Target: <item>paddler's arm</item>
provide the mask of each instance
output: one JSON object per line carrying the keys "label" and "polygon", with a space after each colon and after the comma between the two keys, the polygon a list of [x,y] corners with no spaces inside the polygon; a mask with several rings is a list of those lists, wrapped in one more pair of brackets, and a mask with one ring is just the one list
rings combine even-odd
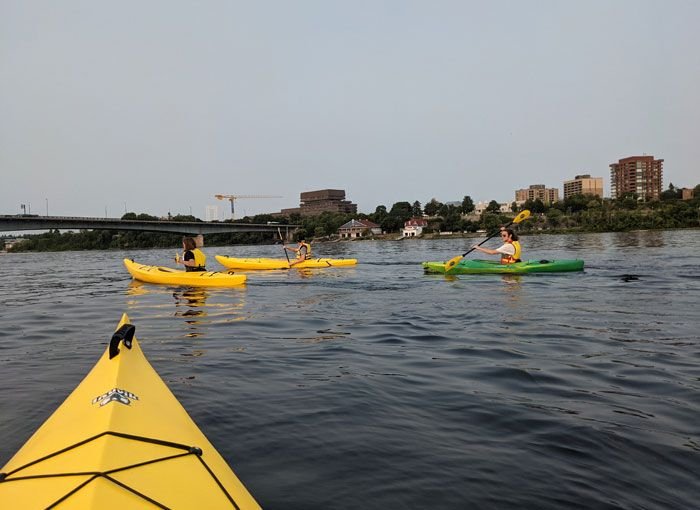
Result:
{"label": "paddler's arm", "polygon": [[492,255],[496,255],[502,253],[498,251],[493,249],[486,248],[476,245],[477,246],[473,246],[473,248],[484,253],[486,253]]}
{"label": "paddler's arm", "polygon": [[185,260],[184,255],[180,258],[179,254],[176,254],[175,262],[184,266],[191,267],[195,267],[195,262],[194,257],[190,259]]}

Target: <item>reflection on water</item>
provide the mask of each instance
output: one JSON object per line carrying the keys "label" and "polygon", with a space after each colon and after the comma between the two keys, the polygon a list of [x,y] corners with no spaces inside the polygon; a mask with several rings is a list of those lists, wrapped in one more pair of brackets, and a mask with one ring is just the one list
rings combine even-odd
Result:
{"label": "reflection on water", "polygon": [[654,230],[638,230],[640,231],[620,232],[613,233],[611,234],[614,244],[618,247],[665,247],[664,235],[664,231]]}
{"label": "reflection on water", "polygon": [[[172,295],[175,300],[176,308],[175,316],[192,317],[202,316],[205,317],[207,315],[205,310],[203,309],[206,305],[206,300],[208,296],[208,292],[203,288],[184,288],[173,291]],[[185,308],[182,310],[178,310],[179,307]]]}
{"label": "reflection on water", "polygon": [[142,282],[136,280],[132,280],[128,286],[126,290],[127,296],[135,296],[147,294],[149,291],[147,286]]}
{"label": "reflection on water", "polygon": [[[213,324],[243,320],[247,317],[245,313],[245,302],[246,288],[237,288],[175,287],[164,285],[149,284],[137,281],[131,281],[125,290],[129,313],[138,316],[147,316],[153,318],[161,318],[176,317],[182,319],[187,328],[182,336],[189,337],[197,337],[202,336],[203,327]],[[156,313],[143,313],[152,310]],[[172,299],[163,299],[168,295]]]}
{"label": "reflection on water", "polygon": [[[583,233],[579,234],[572,234],[565,237],[566,246],[574,247],[578,250],[603,250],[605,246],[603,239],[600,235],[592,235],[588,233]],[[550,236],[542,236],[546,238]],[[573,256],[568,258],[574,258]]]}
{"label": "reflection on water", "polygon": [[174,315],[176,317],[184,317],[187,324],[191,326],[191,330],[185,336],[195,338],[203,335],[198,326],[202,323],[200,319],[207,317],[207,313],[205,309],[208,294],[206,290],[202,288],[182,288],[184,289],[174,291],[172,295],[175,300],[176,309]]}
{"label": "reflection on water", "polygon": [[309,278],[314,274],[312,270],[308,268],[294,268],[292,269],[296,269],[296,270],[301,278]]}

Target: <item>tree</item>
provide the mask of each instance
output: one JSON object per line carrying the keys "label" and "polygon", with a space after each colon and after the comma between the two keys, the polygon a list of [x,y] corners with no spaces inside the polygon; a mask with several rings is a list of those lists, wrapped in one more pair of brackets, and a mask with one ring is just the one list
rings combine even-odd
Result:
{"label": "tree", "polygon": [[584,210],[588,208],[589,204],[592,200],[596,200],[598,197],[588,194],[577,194],[567,197],[563,202],[564,210],[569,211],[575,213]]}
{"label": "tree", "polygon": [[[151,221],[156,221],[160,219],[156,217],[149,215],[145,213],[141,213],[136,216],[136,218],[129,218],[132,219],[142,220]],[[171,215],[169,214],[169,219],[173,219]],[[132,213],[126,213],[129,214],[134,214]]]}
{"label": "tree", "polygon": [[496,213],[500,212],[500,205],[497,201],[493,200],[491,200],[486,208],[486,211]]}
{"label": "tree", "polygon": [[475,206],[471,197],[467,195],[463,198],[461,206],[461,212],[464,214],[468,214],[474,211],[475,210]]}
{"label": "tree", "polygon": [[500,227],[506,223],[502,219],[499,214],[490,213],[485,211],[482,215],[482,219],[481,223],[483,228],[489,232],[493,232],[497,231]]}
{"label": "tree", "polygon": [[412,206],[412,215],[415,217],[422,217],[423,215],[421,204],[419,201],[415,201]]}
{"label": "tree", "polygon": [[638,204],[638,195],[635,193],[624,193],[618,200],[618,202],[622,208],[630,210],[636,209]]}
{"label": "tree", "polygon": [[555,228],[559,226],[561,222],[561,218],[563,213],[557,209],[553,208],[548,211],[547,215],[547,219],[548,223],[551,227],[555,227]]}
{"label": "tree", "polygon": [[432,198],[426,205],[424,208],[424,213],[429,216],[435,216],[441,208],[443,204],[434,198]]}
{"label": "tree", "polygon": [[370,215],[369,219],[380,226],[384,221],[388,215],[387,209],[385,205],[378,205],[376,208],[374,213]]}
{"label": "tree", "polygon": [[382,226],[383,230],[390,231],[397,231],[404,226],[405,222],[412,217],[412,205],[408,202],[397,202],[392,207],[387,216],[380,225]]}
{"label": "tree", "polygon": [[452,207],[444,217],[443,216],[442,226],[441,228],[446,231],[455,231],[460,230],[462,224],[461,219],[458,208]]}
{"label": "tree", "polygon": [[660,198],[662,200],[674,200],[682,198],[682,191],[680,188],[676,188],[673,183],[669,183],[669,188],[661,193]]}
{"label": "tree", "polygon": [[459,214],[461,210],[461,206],[459,207],[449,204],[443,204],[440,208],[438,212],[440,216],[444,218],[450,215],[457,214]]}
{"label": "tree", "polygon": [[534,200],[527,200],[523,205],[523,210],[526,209],[530,210],[533,213],[540,214],[545,212],[547,208],[543,202],[539,198]]}

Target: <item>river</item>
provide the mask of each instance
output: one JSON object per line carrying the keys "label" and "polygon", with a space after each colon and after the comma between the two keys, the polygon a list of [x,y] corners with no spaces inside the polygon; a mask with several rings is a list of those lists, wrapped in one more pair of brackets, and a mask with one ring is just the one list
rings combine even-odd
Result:
{"label": "river", "polygon": [[[128,312],[147,358],[263,507],[269,509],[312,509],[615,508],[698,509],[700,493],[700,230],[524,236],[524,258],[583,258],[586,262],[585,272],[515,276],[490,275],[449,277],[422,274],[421,261],[448,259],[467,250],[466,239],[341,242],[314,245],[318,255],[359,258],[357,267],[248,273],[248,283],[241,288],[201,290],[133,283],[121,262],[125,256],[147,264],[168,265],[175,250],[113,251],[0,254],[0,366],[3,384],[0,400],[0,466],[23,444],[97,361],[122,313]],[[284,256],[279,246],[205,247],[211,269],[219,268],[212,255]]]}

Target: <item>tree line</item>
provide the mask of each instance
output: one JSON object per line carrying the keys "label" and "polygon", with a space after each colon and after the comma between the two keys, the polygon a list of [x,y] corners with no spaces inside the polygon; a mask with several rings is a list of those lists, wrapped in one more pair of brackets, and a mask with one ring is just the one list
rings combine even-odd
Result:
{"label": "tree line", "polygon": [[[337,235],[339,227],[353,219],[365,219],[379,225],[383,233],[396,235],[410,218],[425,218],[428,223],[424,233],[493,231],[501,225],[510,221],[515,213],[527,209],[532,213],[531,217],[517,226],[520,232],[599,232],[644,229],[690,228],[700,226],[700,184],[694,188],[694,199],[681,201],[681,190],[670,184],[658,201],[641,201],[636,194],[627,194],[616,199],[601,198],[594,195],[575,195],[549,205],[538,199],[518,205],[514,202],[510,206],[510,214],[501,212],[501,205],[493,199],[481,214],[475,214],[475,205],[470,196],[465,196],[460,203],[443,203],[433,197],[424,206],[418,201],[403,201],[394,203],[391,208],[379,204],[372,214],[347,214],[326,212],[316,216],[301,216],[297,214],[282,217],[265,214],[239,219],[234,222],[264,224],[270,222],[301,225],[295,235],[296,239],[328,239]],[[56,229],[47,233],[28,236],[21,242],[14,245],[10,252],[109,249],[180,248],[182,235],[177,234],[139,231],[86,230],[61,233]],[[279,235],[261,232],[212,234],[206,235],[206,244],[210,246],[245,244],[268,244],[281,241]],[[130,212],[121,217],[126,220],[160,220],[155,216]],[[172,216],[173,221],[201,222],[202,220],[190,215]]]}

